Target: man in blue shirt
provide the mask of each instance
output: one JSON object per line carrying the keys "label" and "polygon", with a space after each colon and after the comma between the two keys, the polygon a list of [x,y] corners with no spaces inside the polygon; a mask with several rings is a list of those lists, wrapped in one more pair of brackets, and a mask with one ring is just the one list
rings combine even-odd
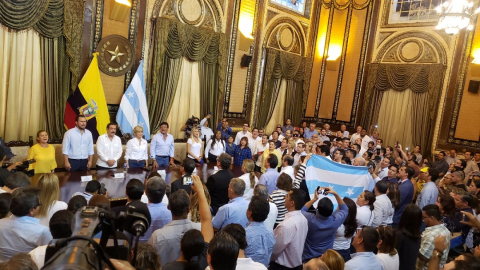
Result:
{"label": "man in blue shirt", "polygon": [[314,123],[310,123],[309,129],[305,129],[304,132],[304,139],[309,139],[311,138],[313,134],[315,134],[319,135],[317,131],[315,130],[316,124]]}
{"label": "man in blue shirt", "polygon": [[277,166],[279,161],[278,160],[277,156],[274,154],[270,154],[266,160],[265,159],[264,163],[266,170],[264,174],[262,174],[259,180],[258,184],[261,184],[266,186],[268,191],[268,194],[270,194],[277,189],[276,185],[279,174],[276,169]]}
{"label": "man in blue shirt", "polygon": [[218,211],[212,221],[213,226],[215,231],[219,230],[230,224],[235,223],[239,224],[245,228],[248,221],[246,214],[248,206],[248,202],[243,197],[246,186],[244,181],[239,178],[233,178],[230,182],[228,190],[228,196],[230,200],[229,202],[218,209]]}
{"label": "man in blue shirt", "polygon": [[90,168],[92,164],[92,160],[94,152],[93,141],[92,133],[87,129],[86,130],[87,121],[86,117],[82,115],[77,115],[75,120],[76,126],[65,133],[64,138],[62,144],[62,151],[64,158],[65,169],[68,171],[85,171]]}
{"label": "man in blue shirt", "polygon": [[430,168],[426,167],[426,168],[421,169],[421,174],[420,172],[419,178],[425,181],[425,184],[421,192],[418,196],[416,202],[420,209],[423,209],[424,206],[431,204],[435,204],[437,200],[438,194],[438,189],[435,183],[439,176],[439,171],[434,168]]}
{"label": "man in blue shirt", "polygon": [[14,255],[21,252],[28,253],[39,246],[46,245],[53,239],[48,227],[39,224],[39,219],[33,217],[38,213],[40,205],[39,199],[40,189],[33,187],[23,187],[18,189],[13,192],[10,207],[10,211],[13,215],[8,218],[0,219],[0,263],[6,262]]}
{"label": "man in blue shirt", "polygon": [[332,189],[325,188],[326,193],[334,195],[339,207],[339,211],[334,211],[332,202],[329,198],[325,197],[318,202],[316,214],[309,213],[308,210],[318,199],[318,194],[316,190],[315,193],[314,198],[304,205],[301,210],[308,222],[308,231],[302,258],[304,262],[314,258],[320,257],[327,249],[332,249],[336,230],[342,225],[348,214],[348,208],[341,197]]}
{"label": "man in blue shirt", "polygon": [[158,167],[163,166],[174,165],[174,139],[172,135],[167,133],[169,126],[168,122],[162,122],[160,125],[160,132],[153,136],[150,147],[150,155],[153,160],[153,168],[155,171]]}
{"label": "man in blue shirt", "polygon": [[392,227],[396,229],[399,223],[400,218],[406,205],[412,203],[412,199],[414,194],[414,188],[411,179],[414,175],[414,171],[411,167],[407,166],[402,166],[398,172],[399,182],[398,182],[400,193],[400,207],[394,212]]}
{"label": "man in blue shirt", "polygon": [[380,261],[373,252],[377,246],[380,239],[379,234],[375,228],[371,226],[366,226],[361,229],[356,235],[353,240],[352,244],[356,251],[357,252],[351,255],[352,259],[345,263],[344,270],[383,270],[384,268]]}
{"label": "man in blue shirt", "polygon": [[232,133],[233,132],[231,128],[229,127],[228,122],[226,118],[223,118],[221,122],[218,124],[217,129],[218,130],[222,132],[222,138],[223,140],[227,140],[227,139]]}
{"label": "man in blue shirt", "polygon": [[167,186],[165,182],[161,177],[156,176],[149,179],[147,183],[145,192],[148,198],[148,202],[147,206],[150,212],[151,218],[151,222],[150,226],[143,236],[138,240],[141,242],[147,242],[152,234],[155,230],[163,228],[167,224],[172,221],[172,215],[166,204],[162,203],[163,198],[165,195],[166,188]]}
{"label": "man in blue shirt", "polygon": [[248,221],[246,231],[247,246],[245,250],[245,256],[252,259],[253,261],[261,263],[266,266],[268,266],[272,252],[275,240],[272,228],[268,228],[264,223],[268,216],[270,209],[268,201],[264,200],[257,196],[253,196],[248,207],[247,214]]}

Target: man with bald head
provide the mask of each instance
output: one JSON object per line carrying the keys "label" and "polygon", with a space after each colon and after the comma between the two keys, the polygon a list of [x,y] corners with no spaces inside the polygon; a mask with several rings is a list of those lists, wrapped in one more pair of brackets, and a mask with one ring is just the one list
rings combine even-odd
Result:
{"label": "man with bald head", "polygon": [[362,157],[356,157],[353,161],[352,165],[355,166],[365,166],[366,163],[364,158]]}

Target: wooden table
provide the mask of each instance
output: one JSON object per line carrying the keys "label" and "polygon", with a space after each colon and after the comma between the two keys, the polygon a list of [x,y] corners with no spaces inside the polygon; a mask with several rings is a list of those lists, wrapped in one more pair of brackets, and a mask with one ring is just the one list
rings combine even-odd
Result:
{"label": "wooden table", "polygon": [[[117,168],[119,169],[105,170],[97,170],[66,172],[55,172],[59,179],[60,191],[60,200],[68,203],[70,199],[75,192],[84,192],[87,182],[81,182],[81,176],[92,176],[92,179],[104,184],[109,196],[112,206],[122,205],[126,203],[126,196],[125,191],[127,183],[132,179],[138,179],[143,182],[149,176],[152,171],[146,170],[139,168],[129,168],[123,178],[115,178],[114,173],[124,173],[123,169]],[[205,184],[209,176],[215,173],[214,166],[216,165],[212,163],[206,163],[196,168],[196,174],[199,176]],[[173,181],[182,177],[181,176],[179,166],[171,167],[161,167],[157,170],[165,170],[165,180],[168,185]],[[232,165],[230,169],[236,177],[241,176],[242,175],[241,166],[236,165]],[[35,174],[32,178],[32,185],[36,186],[40,177],[43,174]]]}

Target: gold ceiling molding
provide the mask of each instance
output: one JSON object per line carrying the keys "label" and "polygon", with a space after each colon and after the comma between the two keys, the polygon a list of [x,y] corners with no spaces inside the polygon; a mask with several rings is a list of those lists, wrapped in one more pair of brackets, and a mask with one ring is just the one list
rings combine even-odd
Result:
{"label": "gold ceiling molding", "polygon": [[322,6],[325,8],[330,9],[333,5],[336,9],[341,10],[347,9],[348,8],[353,5],[354,9],[360,10],[365,8],[369,5],[372,0],[321,0],[322,2]]}
{"label": "gold ceiling molding", "polygon": [[[446,49],[438,39],[430,33],[418,31],[410,31],[401,33],[388,40],[378,51],[378,53],[374,62],[378,63],[382,62],[423,63],[438,63],[446,65],[447,63],[447,58]],[[410,55],[412,50],[417,53],[414,55]]]}

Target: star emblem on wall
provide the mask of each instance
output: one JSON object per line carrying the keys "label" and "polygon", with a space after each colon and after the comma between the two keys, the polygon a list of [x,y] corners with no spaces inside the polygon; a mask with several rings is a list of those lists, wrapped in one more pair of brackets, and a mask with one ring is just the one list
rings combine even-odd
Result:
{"label": "star emblem on wall", "polygon": [[116,60],[120,65],[121,61],[120,57],[125,55],[124,53],[120,52],[119,47],[118,45],[117,45],[114,51],[107,50],[111,55],[110,63],[111,62],[114,60]]}

